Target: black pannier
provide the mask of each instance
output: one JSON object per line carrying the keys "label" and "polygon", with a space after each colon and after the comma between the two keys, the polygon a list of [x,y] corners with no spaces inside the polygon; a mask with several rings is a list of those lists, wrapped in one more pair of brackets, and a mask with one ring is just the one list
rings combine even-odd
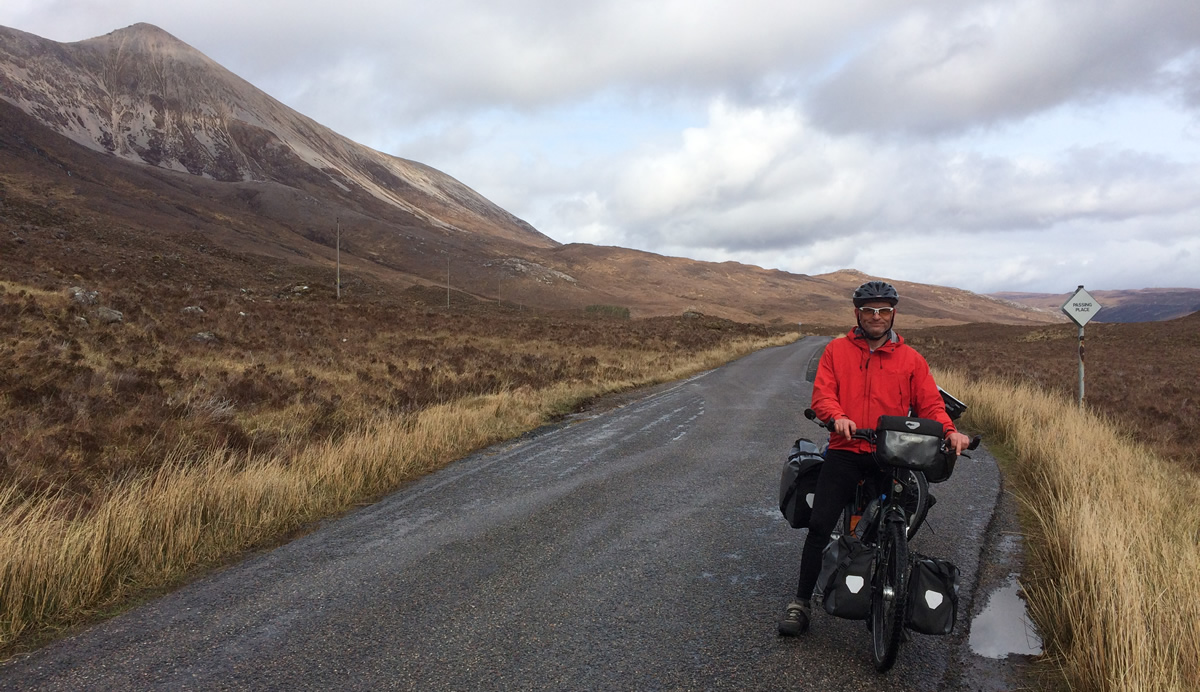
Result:
{"label": "black pannier", "polygon": [[870,613],[875,550],[852,535],[844,534],[833,540],[824,549],[821,569],[817,584],[821,591],[824,611],[837,617],[854,620],[866,620]]}
{"label": "black pannier", "polygon": [[801,438],[796,440],[784,464],[780,480],[779,497],[779,509],[792,528],[807,528],[811,514],[816,484],[824,459],[815,443],[805,438]]}
{"label": "black pannier", "polygon": [[896,416],[880,416],[876,428],[876,460],[883,467],[900,467],[924,472],[929,482],[940,482],[948,479],[953,469],[947,456],[941,452],[944,429],[941,423],[930,419]]}
{"label": "black pannier", "polygon": [[923,634],[944,635],[952,632],[957,615],[959,569],[951,562],[935,558],[922,557],[914,561],[910,577],[909,600],[906,622],[908,628]]}

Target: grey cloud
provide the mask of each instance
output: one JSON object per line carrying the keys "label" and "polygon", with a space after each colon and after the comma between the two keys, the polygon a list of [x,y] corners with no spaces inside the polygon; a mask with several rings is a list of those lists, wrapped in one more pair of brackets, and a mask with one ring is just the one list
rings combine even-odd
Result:
{"label": "grey cloud", "polygon": [[[923,237],[935,232],[972,236],[1014,234],[1074,227],[1104,228],[1160,225],[1200,207],[1200,192],[1193,182],[1200,177],[1198,167],[1135,152],[1088,148],[1071,149],[1054,158],[1020,162],[1004,158],[925,147],[877,146],[867,153],[836,139],[821,140],[810,133],[793,138],[772,162],[742,184],[721,194],[708,186],[651,214],[617,199],[604,209],[604,224],[625,229],[645,247],[691,247],[697,252],[752,253],[810,247],[832,236],[873,238],[895,234]],[[813,163],[814,151],[827,150],[827,160]],[[693,168],[697,164],[685,158],[674,165]],[[696,179],[707,180],[703,171],[688,170]]]}
{"label": "grey cloud", "polygon": [[1181,60],[1178,69],[1167,75],[1165,79],[1176,92],[1181,102],[1187,107],[1194,110],[1200,111],[1200,47],[1190,53],[1185,59]]}
{"label": "grey cloud", "polygon": [[951,5],[914,12],[895,25],[814,89],[808,106],[815,123],[832,132],[866,131],[870,132],[953,133],[1005,120],[1017,120],[1071,101],[1096,101],[1112,94],[1162,89],[1164,68],[1200,44],[1200,4],[1173,0],[1118,0],[1102,3],[1079,0],[1052,2],[987,2]]}
{"label": "grey cloud", "polygon": [[[998,288],[1030,286],[1056,271],[1044,253],[1066,247],[1072,233],[1098,239],[1096,264],[1137,262],[1148,276],[1177,276],[1200,255],[1194,236],[1200,208],[1196,147],[1183,147],[1177,161],[1128,151],[1127,131],[1098,146],[1073,148],[1069,139],[1021,158],[971,141],[983,129],[1013,133],[1051,111],[1102,113],[1112,95],[1140,94],[1153,106],[1200,108],[1200,3],[1190,0],[849,0],[825,3],[772,0],[674,2],[647,0],[471,0],[317,3],[299,1],[48,0],[0,7],[0,23],[60,40],[79,40],[144,20],[171,32],[285,103],[360,142],[444,169],[557,239],[619,245],[708,259],[729,259],[810,272],[852,267],[916,281],[936,277],[971,288],[974,275]],[[875,258],[882,240],[900,236],[920,245],[898,270]],[[975,258],[956,275],[925,259],[931,246]],[[977,263],[1032,239],[1047,239],[1020,261]],[[726,103],[727,122],[705,121],[704,106]],[[1088,284],[1139,283],[1113,270]],[[604,143],[576,149],[571,142],[589,137]],[[702,147],[688,149],[692,134],[710,138]],[[669,110],[669,124],[647,123]],[[606,111],[584,113],[601,101]]]}
{"label": "grey cloud", "polygon": [[334,4],[209,2],[203,6],[142,2],[117,3],[107,15],[99,12],[97,2],[63,2],[61,10],[93,26],[112,28],[100,22],[150,21],[186,40],[258,85],[270,85],[289,104],[309,112],[333,101],[358,102],[366,98],[373,107],[406,118],[491,107],[537,109],[610,89],[634,94],[659,90],[700,93],[760,94],[775,91],[777,83],[816,71],[841,41],[906,5],[898,0],[879,2],[800,3],[759,0],[680,3],[639,0],[584,0],[568,3],[550,0],[407,2]]}

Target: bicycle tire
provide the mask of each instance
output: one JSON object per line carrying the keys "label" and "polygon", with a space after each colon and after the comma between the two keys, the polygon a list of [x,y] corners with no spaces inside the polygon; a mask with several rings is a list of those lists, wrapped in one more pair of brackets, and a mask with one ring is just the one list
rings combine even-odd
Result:
{"label": "bicycle tire", "polygon": [[908,592],[908,549],[903,522],[896,520],[887,520],[879,546],[874,582],[872,587],[871,628],[873,661],[877,671],[881,673],[888,671],[895,663],[903,634]]}

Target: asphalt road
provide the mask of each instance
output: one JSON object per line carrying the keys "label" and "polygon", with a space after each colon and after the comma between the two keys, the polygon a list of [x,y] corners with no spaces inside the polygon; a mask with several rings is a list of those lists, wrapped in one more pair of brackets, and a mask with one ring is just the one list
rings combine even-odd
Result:
{"label": "asphalt road", "polygon": [[933,488],[939,500],[914,549],[953,560],[964,573],[957,631],[948,637],[914,635],[885,679],[872,669],[865,625],[817,613],[810,634],[796,640],[776,637],[775,623],[793,592],[804,531],[790,529],[777,511],[778,472],[794,438],[821,434],[799,415],[811,398],[805,369],[827,340],[810,338],[793,345],[762,351],[713,371],[469,457],[287,545],[243,561],[125,614],[0,667],[0,689],[221,689],[622,690],[729,689],[862,690],[885,684],[892,690],[934,690],[965,687],[960,672],[981,545],[999,493],[999,471],[985,450],[959,462],[954,479]]}

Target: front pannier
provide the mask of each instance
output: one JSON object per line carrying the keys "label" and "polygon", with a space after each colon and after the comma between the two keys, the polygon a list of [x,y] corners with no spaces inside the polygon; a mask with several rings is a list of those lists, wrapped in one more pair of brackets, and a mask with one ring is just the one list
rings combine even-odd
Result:
{"label": "front pannier", "polygon": [[816,484],[824,459],[815,443],[805,438],[801,438],[796,440],[783,467],[781,475],[779,493],[779,509],[792,528],[807,528],[812,510]]}
{"label": "front pannier", "polygon": [[899,467],[925,472],[927,477],[933,476],[943,480],[949,477],[946,455],[940,453],[944,428],[942,424],[934,420],[910,417],[892,416],[880,416],[876,428],[876,460],[883,467]]}
{"label": "front pannier", "polygon": [[829,543],[823,553],[821,570],[818,579],[818,585],[821,590],[824,610],[832,616],[854,620],[866,620],[870,613],[875,550],[852,535],[844,534]]}
{"label": "front pannier", "polygon": [[959,570],[954,564],[942,559],[921,557],[913,563],[910,580],[909,600],[906,624],[908,628],[923,634],[944,635],[952,632],[957,615]]}

